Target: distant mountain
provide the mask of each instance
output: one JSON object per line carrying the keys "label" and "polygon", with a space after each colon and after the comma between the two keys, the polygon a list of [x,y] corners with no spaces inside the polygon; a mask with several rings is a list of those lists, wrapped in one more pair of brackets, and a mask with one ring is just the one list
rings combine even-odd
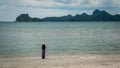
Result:
{"label": "distant mountain", "polygon": [[32,18],[28,15],[30,14],[23,14],[19,15],[16,19],[16,22],[33,22],[31,21],[36,22],[41,21],[41,19],[37,18],[33,17],[35,18]]}
{"label": "distant mountain", "polygon": [[23,22],[27,22],[32,21],[32,18],[27,14],[23,14],[19,15],[16,19],[16,21]]}
{"label": "distant mountain", "polygon": [[97,9],[94,11],[93,11],[92,15],[87,15],[89,14],[84,13],[80,15],[78,14],[74,16],[70,15],[58,17],[46,17],[41,19],[39,18],[33,18],[28,15],[30,14],[23,14],[19,15],[16,19],[16,22],[34,22],[47,21],[59,21],[63,22],[68,21],[120,21],[120,15],[119,14],[113,15],[110,14],[106,11],[105,10],[101,11]]}
{"label": "distant mountain", "polygon": [[42,19],[42,21],[73,21],[74,17],[71,15],[67,15],[67,16],[55,17],[47,17]]}

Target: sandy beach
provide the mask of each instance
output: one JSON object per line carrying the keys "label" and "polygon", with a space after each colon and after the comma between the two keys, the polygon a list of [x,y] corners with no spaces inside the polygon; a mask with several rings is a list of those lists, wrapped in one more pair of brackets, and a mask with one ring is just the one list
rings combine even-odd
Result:
{"label": "sandy beach", "polygon": [[52,55],[47,55],[47,58],[44,60],[40,58],[42,57],[30,57],[14,58],[0,58],[0,68],[120,68],[120,55],[97,55],[92,54],[88,55],[58,55],[50,56]]}

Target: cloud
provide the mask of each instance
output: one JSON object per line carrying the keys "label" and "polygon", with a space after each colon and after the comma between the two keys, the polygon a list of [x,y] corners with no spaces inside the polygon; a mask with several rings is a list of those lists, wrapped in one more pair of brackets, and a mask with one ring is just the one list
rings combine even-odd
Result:
{"label": "cloud", "polygon": [[55,0],[53,1],[65,4],[70,4],[74,2],[76,0]]}
{"label": "cloud", "polygon": [[4,6],[0,6],[0,10],[2,10],[6,8]]}
{"label": "cloud", "polygon": [[53,9],[69,9],[67,10],[75,9],[79,9],[77,10],[82,9],[88,9],[103,8],[108,8],[109,9],[111,7],[115,7],[113,8],[118,7],[120,7],[120,5],[119,0],[0,0],[0,5],[6,5],[14,7],[14,6],[19,7],[25,7],[38,8]]}

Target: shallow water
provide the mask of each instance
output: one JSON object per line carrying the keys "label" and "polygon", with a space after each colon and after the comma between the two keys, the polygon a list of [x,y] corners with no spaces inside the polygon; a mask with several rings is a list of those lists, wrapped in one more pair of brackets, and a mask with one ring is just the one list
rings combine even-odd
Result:
{"label": "shallow water", "polygon": [[47,54],[120,54],[120,22],[29,22],[31,23],[23,22],[19,23],[21,22],[14,23],[10,22],[5,22],[7,23],[0,23],[0,56],[9,56],[13,57],[14,56],[18,57],[23,56],[40,56],[41,54],[41,44],[44,43],[46,44],[47,48]]}

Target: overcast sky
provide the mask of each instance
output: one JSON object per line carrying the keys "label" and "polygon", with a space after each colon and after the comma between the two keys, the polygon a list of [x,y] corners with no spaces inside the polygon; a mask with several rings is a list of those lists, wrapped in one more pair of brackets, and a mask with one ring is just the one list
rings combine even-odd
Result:
{"label": "overcast sky", "polygon": [[86,12],[88,14],[92,14],[92,12],[96,9],[105,10],[112,14],[120,14],[120,0],[0,0],[0,21],[15,21],[15,18],[19,15],[23,13],[27,13],[32,17],[36,17],[41,18],[51,16],[61,16],[70,14],[73,15],[80,14],[84,12]]}

